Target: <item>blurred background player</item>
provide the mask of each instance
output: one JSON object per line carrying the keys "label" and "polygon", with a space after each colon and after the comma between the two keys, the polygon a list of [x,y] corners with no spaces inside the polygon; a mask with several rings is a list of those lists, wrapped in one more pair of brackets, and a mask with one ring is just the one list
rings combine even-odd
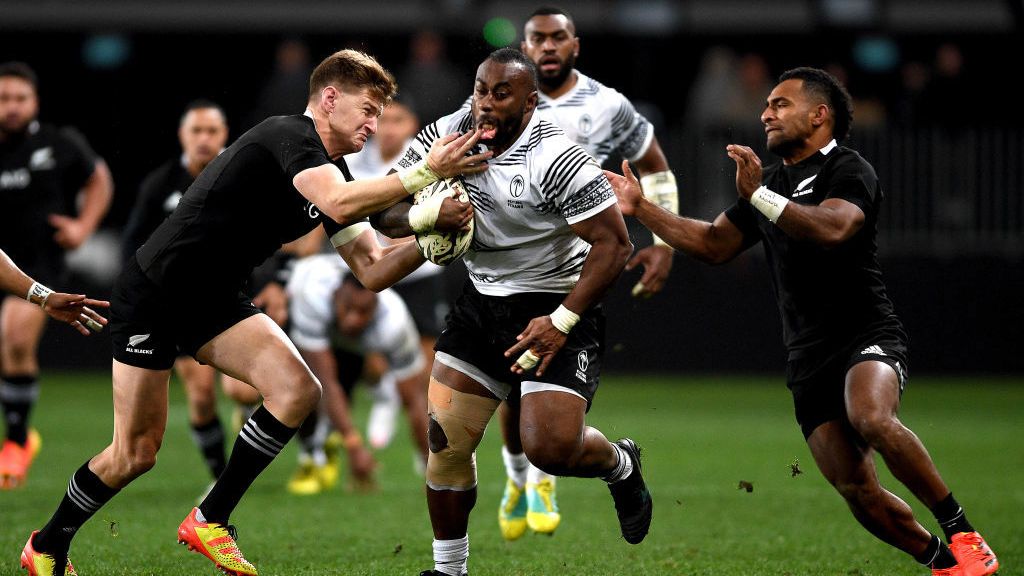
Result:
{"label": "blurred background player", "polygon": [[[573,19],[567,12],[555,7],[542,7],[535,10],[525,24],[521,50],[537,65],[540,84],[537,114],[561,127],[569,137],[602,164],[613,154],[633,162],[640,174],[645,196],[674,213],[678,213],[678,196],[676,182],[650,122],[640,114],[624,95],[575,69],[580,46]],[[500,531],[506,540],[519,539],[528,527],[539,533],[552,534],[560,523],[561,516],[557,506],[554,477],[531,465],[524,454],[518,434],[519,426],[514,417],[515,411],[503,406],[499,413],[504,443],[502,454],[508,478],[498,514]],[[627,271],[642,263],[645,272],[632,290],[634,295],[648,297],[660,291],[672,269],[673,249],[655,235],[652,244],[637,251],[626,265]]]}
{"label": "blurred background player", "polygon": [[[768,150],[783,160],[763,170],[760,158],[749,147],[729,144],[725,151],[735,163],[738,201],[711,222],[679,217],[644,200],[639,184],[624,161],[622,177],[608,172],[624,212],[634,216],[685,254],[714,265],[729,261],[748,248],[762,242],[771,272],[787,350],[787,384],[793,396],[796,417],[819,470],[844,499],[856,519],[872,534],[930,568],[935,576],[982,576],[994,574],[1000,567],[995,555],[968,521],[919,438],[899,420],[898,412],[908,373],[907,335],[888,295],[877,258],[877,228],[883,194],[874,168],[854,150],[839,145],[849,133],[854,109],[847,89],[828,73],[816,68],[798,68],[782,73],[761,114]],[[932,511],[950,545],[920,525],[907,504],[880,484],[875,463],[876,451],[895,477]]]}
{"label": "blurred background player", "polygon": [[288,286],[291,315],[290,337],[324,388],[324,413],[318,418],[314,411],[298,432],[301,446],[299,471],[288,485],[291,492],[306,494],[318,492],[332,483],[330,473],[322,474],[327,462],[323,452],[324,432],[316,433],[316,421],[324,422],[327,415],[344,439],[354,480],[358,487],[372,481],[373,458],[363,445],[349,409],[353,389],[363,370],[363,358],[370,353],[382,354],[387,367],[378,384],[379,394],[394,395],[399,399],[408,417],[419,469],[425,466],[427,452],[426,377],[419,336],[412,318],[400,296],[390,289],[376,293],[364,287],[338,258],[324,254],[299,260]]}
{"label": "blurred background player", "polygon": [[[65,253],[81,246],[95,231],[110,206],[113,190],[112,179],[104,161],[95,154],[81,134],[70,128],[61,129],[39,122],[38,80],[33,70],[23,62],[0,63],[0,212],[6,219],[0,230],[0,247],[30,276],[45,284],[64,285],[67,275]],[[38,346],[46,325],[47,315],[43,308],[16,296],[6,296],[0,308],[0,396],[6,428],[5,448],[0,454],[0,468],[6,471],[8,480],[0,485],[4,489],[22,486],[32,458],[23,458],[21,452],[25,451],[34,456],[40,448],[40,436],[29,425],[29,415],[39,395]]]}
{"label": "blurred background player", "polygon": [[[219,105],[209,100],[195,100],[187,105],[180,119],[178,135],[183,155],[167,161],[144,178],[123,233],[122,262],[128,262],[153,231],[173,212],[185,192],[206,166],[222,152],[228,140],[228,127],[225,113]],[[210,366],[201,364],[190,356],[182,354],[174,361],[174,369],[183,383],[187,398],[192,437],[199,449],[213,478],[219,477],[226,464],[224,430],[216,411],[215,388],[216,371]]]}

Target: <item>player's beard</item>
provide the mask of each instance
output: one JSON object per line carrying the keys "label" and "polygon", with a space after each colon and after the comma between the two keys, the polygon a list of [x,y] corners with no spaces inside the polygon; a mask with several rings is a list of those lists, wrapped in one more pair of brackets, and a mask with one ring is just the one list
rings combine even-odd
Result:
{"label": "player's beard", "polygon": [[566,81],[568,77],[573,71],[575,63],[575,56],[570,54],[555,73],[546,76],[542,71],[539,75],[539,81],[542,86],[549,89],[556,89],[562,86]]}
{"label": "player's beard", "polygon": [[31,117],[23,122],[19,122],[17,117],[7,117],[0,120],[0,138],[7,139],[25,134],[32,121]]}

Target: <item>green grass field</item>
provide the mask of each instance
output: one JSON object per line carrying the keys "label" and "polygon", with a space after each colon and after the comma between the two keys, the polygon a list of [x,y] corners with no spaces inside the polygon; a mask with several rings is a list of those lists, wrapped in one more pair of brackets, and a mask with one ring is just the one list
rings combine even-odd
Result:
{"label": "green grass field", "polygon": [[[639,546],[629,546],[619,537],[612,502],[602,481],[564,478],[558,486],[563,522],[553,538],[528,534],[518,542],[504,543],[497,530],[496,513],[504,478],[496,424],[490,427],[478,455],[480,490],[470,529],[472,575],[835,575],[880,576],[928,574],[908,557],[880,543],[859,527],[840,499],[817,472],[792,416],[789,395],[780,379],[709,377],[627,378],[610,374],[604,380],[589,420],[611,438],[630,435],[645,448],[645,475],[656,501],[650,536]],[[339,489],[314,497],[289,496],[283,487],[295,464],[293,445],[259,478],[231,519],[240,529],[240,545],[263,575],[413,575],[431,566],[431,536],[420,477],[415,476],[407,434],[403,428],[395,444],[380,453],[380,491],[361,495]],[[948,483],[1000,557],[1003,575],[1024,574],[1024,451],[1019,444],[1024,436],[1024,381],[1017,379],[915,379],[904,397],[903,419],[924,440]],[[180,387],[173,382],[168,429],[157,467],[119,495],[79,532],[71,556],[82,576],[158,574],[167,575],[217,574],[207,560],[176,545],[175,529],[208,481],[187,429],[185,404]],[[34,422],[43,434],[43,448],[26,488],[0,494],[0,575],[19,574],[17,559],[28,533],[47,521],[75,468],[105,445],[111,434],[110,386],[107,374],[48,374]],[[927,528],[938,530],[928,511],[882,469],[883,483],[909,502]],[[804,473],[793,477],[790,466],[798,461]],[[753,492],[738,489],[740,480],[752,483]],[[229,422],[229,407],[222,401],[222,417]]]}

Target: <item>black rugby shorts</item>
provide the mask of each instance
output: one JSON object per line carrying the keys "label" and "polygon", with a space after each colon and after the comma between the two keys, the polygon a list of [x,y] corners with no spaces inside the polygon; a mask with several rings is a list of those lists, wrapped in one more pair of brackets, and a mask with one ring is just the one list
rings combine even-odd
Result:
{"label": "black rugby shorts", "polygon": [[157,285],[146,276],[133,256],[126,265],[115,285],[111,296],[110,327],[114,358],[127,365],[156,370],[171,369],[176,357],[182,354],[194,356],[200,348],[215,337],[237,323],[261,312],[242,291],[219,290],[202,282],[190,282],[177,288]]}
{"label": "black rugby shorts", "polygon": [[552,360],[541,378],[532,369],[521,376],[509,371],[516,358],[506,358],[503,353],[516,342],[516,338],[533,318],[549,315],[564,301],[565,293],[525,293],[501,297],[481,295],[468,280],[446,319],[446,326],[435,346],[436,351],[445,353],[474,366],[493,379],[511,386],[511,394],[519,396],[521,381],[551,384],[574,391],[585,399],[589,410],[599,384],[600,371],[604,353],[605,316],[600,306],[587,310],[569,334],[565,344]]}

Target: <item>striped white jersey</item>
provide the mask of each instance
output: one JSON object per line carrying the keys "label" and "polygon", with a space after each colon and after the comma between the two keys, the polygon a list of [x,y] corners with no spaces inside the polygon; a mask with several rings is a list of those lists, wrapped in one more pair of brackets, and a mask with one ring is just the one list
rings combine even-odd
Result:
{"label": "striped white jersey", "polygon": [[[615,204],[615,196],[598,163],[581,148],[570,141],[561,129],[535,114],[517,140],[503,154],[488,161],[489,169],[482,173],[465,176],[466,187],[475,210],[475,229],[473,243],[464,260],[476,289],[484,295],[503,296],[526,292],[569,293],[575,286],[591,246],[574,234],[570,226],[593,216]],[[399,162],[400,166],[407,167],[425,157],[434,139],[454,132],[471,130],[473,122],[470,109],[464,108],[425,127],[416,137]]]}
{"label": "striped white jersey", "polygon": [[376,311],[367,328],[359,338],[354,340],[340,335],[335,328],[334,294],[348,268],[344,261],[336,255],[323,254],[306,257],[297,261],[286,289],[289,298],[290,338],[298,348],[313,351],[324,351],[333,348],[340,348],[356,353],[378,352],[386,357],[389,370],[399,379],[404,379],[422,368],[425,361],[420,346],[420,337],[410,313],[401,297],[390,288],[379,293]]}
{"label": "striped white jersey", "polygon": [[638,113],[631,102],[621,93],[576,70],[577,82],[571,90],[556,99],[552,99],[541,92],[536,113],[561,127],[568,137],[583,148],[602,165],[613,152],[633,162],[642,157],[649,147],[654,135],[653,127],[648,120]]}

